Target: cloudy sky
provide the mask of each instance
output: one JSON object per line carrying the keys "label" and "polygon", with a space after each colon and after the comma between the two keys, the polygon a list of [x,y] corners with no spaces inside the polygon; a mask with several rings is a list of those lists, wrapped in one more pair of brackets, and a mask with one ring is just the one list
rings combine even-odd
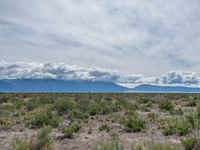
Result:
{"label": "cloudy sky", "polygon": [[9,78],[45,78],[49,77],[63,79],[74,79],[103,80],[117,82],[146,82],[170,84],[176,83],[179,84],[198,85],[200,73],[200,10],[200,0],[194,0],[125,0],[36,0],[32,1],[24,0],[0,0],[0,61],[0,79]]}

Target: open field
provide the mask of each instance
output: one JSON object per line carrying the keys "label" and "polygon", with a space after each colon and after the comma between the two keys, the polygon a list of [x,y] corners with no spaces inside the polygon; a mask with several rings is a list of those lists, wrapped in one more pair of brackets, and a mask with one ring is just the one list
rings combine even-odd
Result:
{"label": "open field", "polygon": [[198,149],[199,142],[200,114],[200,94],[136,94],[126,93],[122,94],[112,93],[0,93],[0,149],[5,150],[9,149],[14,150],[47,150],[51,149],[68,150],[85,150],[89,149],[96,150],[119,150],[123,149],[138,150],[187,150]]}

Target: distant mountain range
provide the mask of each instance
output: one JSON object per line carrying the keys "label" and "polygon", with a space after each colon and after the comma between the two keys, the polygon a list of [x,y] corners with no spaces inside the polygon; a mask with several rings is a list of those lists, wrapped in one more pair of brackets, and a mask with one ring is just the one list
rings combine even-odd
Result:
{"label": "distant mountain range", "polygon": [[64,81],[66,80],[47,79],[18,79],[14,80],[0,80],[0,92],[123,92],[130,89],[127,88],[119,85],[110,82],[96,81],[90,81],[74,80]]}
{"label": "distant mountain range", "polygon": [[183,87],[179,86],[160,86],[147,84],[143,84],[141,85],[140,85],[128,91],[129,92],[150,92],[154,93],[152,92],[161,93],[163,92],[166,93],[164,92],[169,93],[198,93],[200,92],[200,88]]}
{"label": "distant mountain range", "polygon": [[66,80],[46,79],[15,79],[13,80],[0,80],[0,92],[149,92],[154,93],[152,92],[159,93],[166,93],[164,92],[170,93],[174,92],[181,93],[196,93],[200,92],[200,88],[194,88],[175,86],[158,86],[146,84],[140,85],[134,88],[129,88],[121,86],[115,83],[99,81],[88,81],[76,80],[72,80],[64,81]]}

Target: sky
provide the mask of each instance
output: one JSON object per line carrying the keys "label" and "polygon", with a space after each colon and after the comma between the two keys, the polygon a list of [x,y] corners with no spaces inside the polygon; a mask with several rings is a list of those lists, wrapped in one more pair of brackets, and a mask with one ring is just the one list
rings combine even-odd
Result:
{"label": "sky", "polygon": [[45,78],[72,79],[99,80],[116,82],[133,83],[175,84],[181,84],[189,86],[198,86],[200,83],[200,62],[199,58],[200,52],[200,0],[170,0],[166,1],[162,0],[72,0],[36,0],[32,1],[22,0],[15,1],[11,0],[0,0],[0,79],[17,78]]}

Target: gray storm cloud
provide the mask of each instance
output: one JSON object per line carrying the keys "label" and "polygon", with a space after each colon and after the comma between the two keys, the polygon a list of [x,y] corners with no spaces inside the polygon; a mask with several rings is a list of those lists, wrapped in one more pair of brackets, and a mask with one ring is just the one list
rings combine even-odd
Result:
{"label": "gray storm cloud", "polygon": [[171,71],[159,77],[147,77],[143,75],[139,74],[126,75],[119,73],[119,71],[112,70],[101,68],[91,67],[93,68],[87,68],[78,66],[74,66],[63,63],[57,63],[52,61],[50,62],[42,63],[38,63],[32,62],[34,63],[20,62],[9,62],[1,61],[0,64],[0,79],[47,79],[52,78],[50,79],[71,80],[83,80],[98,81],[102,81],[120,83],[138,83],[142,84],[144,83],[155,84],[159,84],[176,85],[174,84],[185,85],[194,86],[199,84],[200,80],[196,73],[195,72],[187,71]]}

